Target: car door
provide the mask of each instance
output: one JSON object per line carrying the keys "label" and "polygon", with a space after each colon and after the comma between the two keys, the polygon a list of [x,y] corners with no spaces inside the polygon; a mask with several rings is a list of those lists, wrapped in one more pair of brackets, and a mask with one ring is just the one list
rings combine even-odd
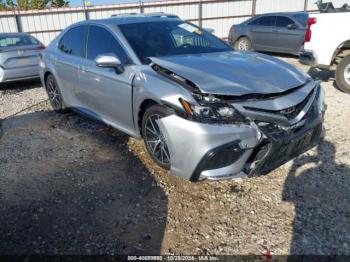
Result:
{"label": "car door", "polygon": [[[86,54],[83,65],[81,65],[80,70],[79,84],[80,92],[80,98],[83,102],[84,108],[89,114],[110,124],[124,131],[131,130],[134,128],[132,113],[132,82],[134,73],[130,65],[129,59],[125,51],[117,39],[111,31],[103,26],[91,25],[88,33],[86,49]],[[113,68],[98,67],[94,61],[96,57],[105,54],[113,54],[120,60],[125,70],[119,73]]]}
{"label": "car door", "polygon": [[273,38],[276,51],[288,52],[293,53],[298,53],[304,41],[305,35],[305,29],[297,23],[292,19],[286,16],[277,16],[276,23],[276,32]]}
{"label": "car door", "polygon": [[269,50],[273,44],[272,38],[274,34],[276,16],[262,16],[264,17],[260,17],[248,24],[251,37],[252,44],[252,48],[256,50]]}
{"label": "car door", "polygon": [[83,58],[82,58],[87,30],[88,26],[78,26],[71,29],[64,34],[60,40],[58,46],[58,51],[54,59],[55,67],[55,74],[63,96],[66,103],[71,106],[77,107],[81,106],[81,102],[79,100],[79,90],[78,85],[79,65],[83,63]]}

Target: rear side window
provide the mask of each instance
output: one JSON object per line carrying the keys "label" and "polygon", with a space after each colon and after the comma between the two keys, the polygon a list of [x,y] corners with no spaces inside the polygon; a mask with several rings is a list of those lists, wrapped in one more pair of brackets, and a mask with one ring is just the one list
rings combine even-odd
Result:
{"label": "rear side window", "polygon": [[125,52],[119,43],[111,33],[107,30],[101,27],[95,26],[90,26],[87,45],[87,59],[93,60],[99,55],[111,53],[118,57],[123,64],[127,63],[127,56]]}
{"label": "rear side window", "polygon": [[276,26],[279,27],[287,27],[288,25],[295,24],[295,22],[291,19],[287,17],[282,16],[278,16],[276,22]]}
{"label": "rear side window", "polygon": [[276,17],[274,16],[264,16],[266,17],[261,17],[259,20],[259,25],[264,26],[275,26],[275,21]]}
{"label": "rear side window", "polygon": [[16,35],[12,36],[0,36],[0,47],[13,47],[31,45],[39,45],[39,43],[36,39],[31,36],[27,35]]}
{"label": "rear side window", "polygon": [[275,16],[263,16],[265,17],[261,17],[257,19],[256,19],[249,23],[249,25],[253,25],[268,26],[275,26],[275,22],[276,18]]}
{"label": "rear side window", "polygon": [[71,29],[67,32],[65,34],[61,39],[58,46],[61,51],[68,54],[76,56],[83,56],[83,51],[84,47],[85,37],[87,30],[87,26],[79,26]]}

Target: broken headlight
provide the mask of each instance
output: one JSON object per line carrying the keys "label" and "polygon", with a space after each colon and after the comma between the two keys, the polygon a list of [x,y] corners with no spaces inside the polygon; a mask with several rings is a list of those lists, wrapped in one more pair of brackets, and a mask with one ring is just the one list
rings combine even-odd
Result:
{"label": "broken headlight", "polygon": [[203,122],[210,122],[233,123],[249,123],[248,119],[246,118],[231,105],[226,103],[220,103],[216,102],[210,103],[204,103],[196,105],[190,103],[185,100],[180,98],[180,102],[189,117],[196,121]]}

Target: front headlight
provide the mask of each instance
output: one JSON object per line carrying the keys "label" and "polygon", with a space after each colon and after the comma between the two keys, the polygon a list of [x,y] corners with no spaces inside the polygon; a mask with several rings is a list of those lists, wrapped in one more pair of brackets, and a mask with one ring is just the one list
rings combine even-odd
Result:
{"label": "front headlight", "polygon": [[246,118],[240,113],[231,105],[229,104],[216,102],[212,103],[205,103],[198,105],[191,104],[184,99],[180,98],[180,102],[189,117],[196,121],[203,122],[212,122],[235,123],[249,123],[248,119]]}
{"label": "front headlight", "polygon": [[318,89],[318,93],[316,97],[317,101],[317,104],[318,110],[320,114],[324,114],[326,110],[327,106],[325,102],[325,93],[323,87],[319,85]]}

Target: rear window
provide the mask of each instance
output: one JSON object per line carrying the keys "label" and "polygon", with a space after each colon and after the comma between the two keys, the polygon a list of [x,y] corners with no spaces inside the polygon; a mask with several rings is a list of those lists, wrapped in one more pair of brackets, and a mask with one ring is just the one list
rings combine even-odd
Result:
{"label": "rear window", "polygon": [[282,16],[278,16],[276,22],[276,26],[279,27],[287,27],[289,25],[295,24],[295,22],[289,18],[287,17]]}
{"label": "rear window", "polygon": [[10,47],[32,45],[38,45],[39,43],[36,39],[30,36],[25,35],[22,35],[18,36],[0,36],[0,47]]}
{"label": "rear window", "polygon": [[308,18],[308,14],[306,13],[299,13],[301,14],[296,14],[292,16],[304,27],[308,26],[307,25]]}

